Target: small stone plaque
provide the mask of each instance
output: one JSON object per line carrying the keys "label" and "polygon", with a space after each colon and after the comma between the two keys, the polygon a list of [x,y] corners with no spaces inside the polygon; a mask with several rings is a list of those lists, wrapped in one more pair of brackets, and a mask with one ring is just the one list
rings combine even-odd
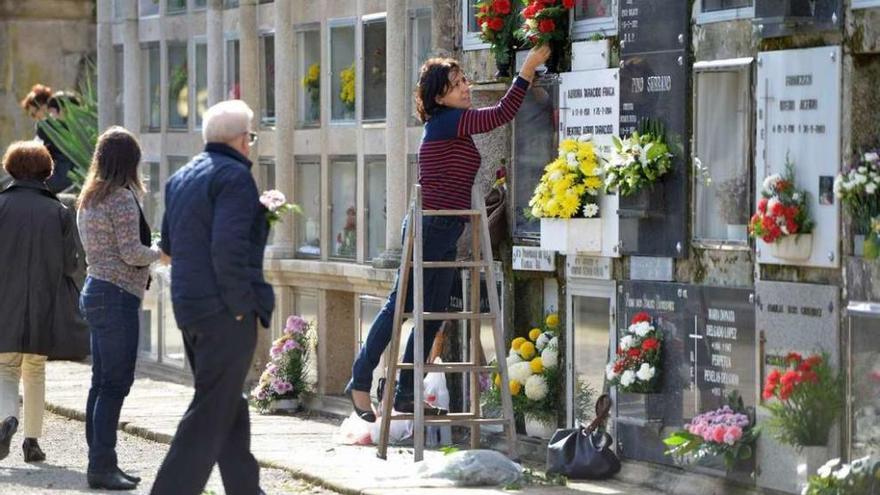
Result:
{"label": "small stone plaque", "polygon": [[[764,345],[763,362],[759,363],[759,382],[763,384],[764,378],[774,366],[779,364],[790,351],[798,352],[805,355],[823,351],[828,352],[835,366],[839,361],[839,287],[824,285],[758,281],[756,285],[756,345],[760,345],[761,337],[765,339]],[[797,492],[796,479],[796,454],[793,448],[779,443],[769,434],[764,434],[758,439],[757,462],[762,468],[757,480],[760,486],[792,493]],[[829,439],[828,458],[840,457],[840,439],[836,428],[832,428]],[[766,421],[769,416],[765,409],[758,407],[758,422]]]}
{"label": "small stone plaque", "polygon": [[524,246],[512,246],[512,265],[514,270],[524,270],[533,271],[552,272],[556,270],[555,259],[555,252],[550,250],[543,250],[538,247]]}
{"label": "small stone plaque", "polygon": [[629,258],[630,264],[630,279],[635,280],[662,281],[673,281],[673,259],[661,257],[649,257],[633,256]]}
{"label": "small stone plaque", "polygon": [[576,255],[572,256],[568,256],[566,260],[566,273],[568,278],[594,279],[611,280],[612,270],[612,262],[610,258],[596,257],[581,255]]}

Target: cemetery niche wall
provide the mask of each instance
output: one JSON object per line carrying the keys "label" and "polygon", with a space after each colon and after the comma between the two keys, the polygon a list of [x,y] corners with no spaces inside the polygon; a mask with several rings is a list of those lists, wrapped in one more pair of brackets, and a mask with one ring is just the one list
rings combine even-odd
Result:
{"label": "cemetery niche wall", "polygon": [[756,99],[757,118],[756,129],[755,183],[756,205],[761,199],[768,177],[785,174],[787,164],[791,164],[795,177],[794,189],[806,192],[806,208],[814,225],[809,235],[786,235],[771,243],[756,238],[756,250],[759,263],[827,267],[839,267],[839,204],[833,192],[833,183],[841,162],[840,136],[841,118],[841,46],[827,46],[807,49],[760,52],[758,56]]}
{"label": "cemetery niche wall", "polygon": [[[676,460],[666,455],[662,439],[697,415],[721,407],[730,393],[735,391],[743,398],[745,406],[753,409],[756,404],[756,354],[754,295],[750,289],[726,288],[659,282],[629,281],[619,284],[617,326],[617,333],[621,335],[635,314],[644,311],[652,317],[653,324],[663,332],[663,342],[661,388],[657,394],[636,394],[617,391],[615,424],[621,458],[676,465]],[[751,483],[750,473],[754,470],[754,461],[738,463],[726,476],[745,483]],[[725,475],[723,460],[707,458],[688,467],[700,470],[707,470],[716,475]]]}
{"label": "cemetery niche wall", "polygon": [[690,20],[689,2],[684,0],[657,2],[646,0],[620,0],[619,5],[619,31],[621,50],[620,75],[620,136],[629,136],[643,120],[650,119],[662,123],[665,127],[667,142],[674,156],[672,170],[657,180],[652,186],[643,188],[634,194],[620,197],[620,249],[623,254],[682,258],[687,256],[687,225],[689,144],[687,127],[690,96],[689,68]]}
{"label": "cemetery niche wall", "polygon": [[841,25],[842,15],[842,6],[840,0],[755,0],[754,5],[755,17],[753,21],[760,36],[766,38],[785,36],[799,32],[819,31],[839,29]]}

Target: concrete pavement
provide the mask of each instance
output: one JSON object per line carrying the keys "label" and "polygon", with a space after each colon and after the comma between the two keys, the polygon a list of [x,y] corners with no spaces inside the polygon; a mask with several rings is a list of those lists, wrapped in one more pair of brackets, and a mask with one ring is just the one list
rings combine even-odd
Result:
{"label": "concrete pavement", "polygon": [[[453,489],[413,477],[414,466],[411,448],[390,447],[387,462],[376,458],[375,447],[343,445],[334,440],[340,421],[320,416],[304,414],[293,416],[265,415],[252,413],[252,451],[263,466],[283,469],[304,480],[345,494],[358,495],[385,495],[410,494],[417,488],[419,494],[450,493]],[[170,442],[178,423],[192,396],[192,387],[138,376],[120,416],[123,431],[164,443]],[[55,361],[47,364],[47,408],[62,415],[82,420],[90,379],[90,368],[87,364]],[[569,483],[568,487],[526,486],[519,493],[595,494],[610,495],[640,495],[655,494],[660,492],[612,481],[599,483]],[[509,493],[500,488],[467,489],[471,494]],[[437,451],[426,451],[425,458],[428,462],[443,455]],[[128,460],[121,457],[120,462],[123,466]]]}

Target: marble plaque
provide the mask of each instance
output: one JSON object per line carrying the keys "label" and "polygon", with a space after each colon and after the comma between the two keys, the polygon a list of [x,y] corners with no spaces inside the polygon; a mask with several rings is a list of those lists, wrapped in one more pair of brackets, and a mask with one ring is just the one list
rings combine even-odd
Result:
{"label": "marble plaque", "polygon": [[793,164],[796,177],[796,188],[806,191],[810,216],[815,222],[811,242],[811,255],[805,260],[776,257],[770,246],[759,239],[755,243],[759,263],[829,267],[839,267],[839,203],[830,188],[841,164],[840,130],[841,126],[841,49],[838,45],[807,49],[760,52],[758,58],[756,97],[757,120],[756,125],[755,188],[756,202],[760,199],[763,181],[768,175],[784,173],[787,159]]}
{"label": "marble plaque", "polygon": [[690,17],[689,2],[685,0],[665,0],[661,2],[656,0],[619,0],[619,23],[618,34],[620,41],[622,56],[636,53],[673,50],[684,50],[688,47]]}
{"label": "marble plaque", "polygon": [[[759,364],[758,382],[762,383],[768,372],[791,351],[806,354],[823,351],[828,352],[834,365],[839,363],[839,309],[840,293],[838,286],[760,281],[756,283],[756,345],[760,347],[763,336],[763,355]],[[799,492],[796,485],[796,456],[793,448],[779,443],[768,433],[759,437],[756,462],[761,468],[757,480],[760,486],[791,493]],[[840,439],[836,429],[832,428],[827,454],[828,458],[840,457]],[[758,407],[758,422],[767,421],[769,416],[765,409]]]}
{"label": "marble plaque", "polygon": [[[560,88],[560,114],[559,135],[565,138],[591,134],[598,153],[608,156],[613,148],[612,136],[619,134],[619,110],[620,106],[619,87],[619,69],[604,69],[600,70],[576,71],[562,74]],[[617,212],[619,208],[619,196],[615,194],[603,194],[599,198],[599,215],[602,220],[602,238],[601,255],[608,257],[619,257],[619,222]]]}
{"label": "marble plaque", "polygon": [[635,280],[666,281],[673,281],[673,268],[674,264],[672,258],[631,256],[629,259],[630,265],[630,279]]}
{"label": "marble plaque", "polygon": [[619,206],[621,253],[642,256],[661,256],[682,258],[687,256],[687,208],[688,180],[687,166],[689,153],[687,122],[687,112],[691,91],[686,52],[681,51],[625,56],[620,74],[620,135],[629,135],[645,119],[656,119],[665,125],[667,141],[674,156],[672,170],[650,187],[644,188],[635,194],[620,198]]}
{"label": "marble plaque", "polygon": [[612,260],[608,258],[587,256],[585,255],[566,256],[566,274],[569,279],[594,279],[611,280],[612,276]]}
{"label": "marble plaque", "polygon": [[538,247],[524,246],[512,246],[512,264],[513,270],[523,270],[534,271],[551,272],[555,271],[555,252],[551,250],[543,250]]}
{"label": "marble plaque", "polygon": [[512,186],[515,218],[514,237],[523,238],[538,238],[540,234],[540,222],[535,219],[528,219],[523,214],[543,173],[544,167],[558,155],[558,98],[559,78],[555,75],[546,75],[538,78],[528,91],[521,107],[514,120],[513,140],[514,152],[512,158]]}

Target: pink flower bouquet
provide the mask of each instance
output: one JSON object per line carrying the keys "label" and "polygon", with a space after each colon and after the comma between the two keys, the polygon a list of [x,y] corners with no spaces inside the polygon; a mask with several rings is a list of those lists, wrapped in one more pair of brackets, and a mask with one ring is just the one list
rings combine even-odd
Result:
{"label": "pink flower bouquet", "polygon": [[[683,430],[678,431],[663,440],[668,448],[666,454],[683,457],[690,454],[696,459],[711,456],[723,456],[727,469],[732,469],[737,461],[747,459],[752,456],[752,445],[758,434],[749,415],[744,412],[735,410],[726,405],[721,408],[698,415],[685,425]],[[741,403],[741,399],[734,397]]]}
{"label": "pink flower bouquet", "polygon": [[261,376],[258,384],[251,392],[252,399],[256,407],[263,411],[268,410],[272,401],[283,399],[296,399],[309,390],[310,386],[308,382],[308,351],[310,346],[311,332],[311,324],[298,315],[293,315],[288,318],[281,337],[275,340],[270,349],[270,360]]}
{"label": "pink flower bouquet", "polygon": [[266,208],[266,217],[270,227],[276,223],[282,221],[282,214],[289,212],[303,213],[301,209],[297,204],[288,203],[284,194],[278,190],[269,190],[263,192],[259,199],[260,203]]}

